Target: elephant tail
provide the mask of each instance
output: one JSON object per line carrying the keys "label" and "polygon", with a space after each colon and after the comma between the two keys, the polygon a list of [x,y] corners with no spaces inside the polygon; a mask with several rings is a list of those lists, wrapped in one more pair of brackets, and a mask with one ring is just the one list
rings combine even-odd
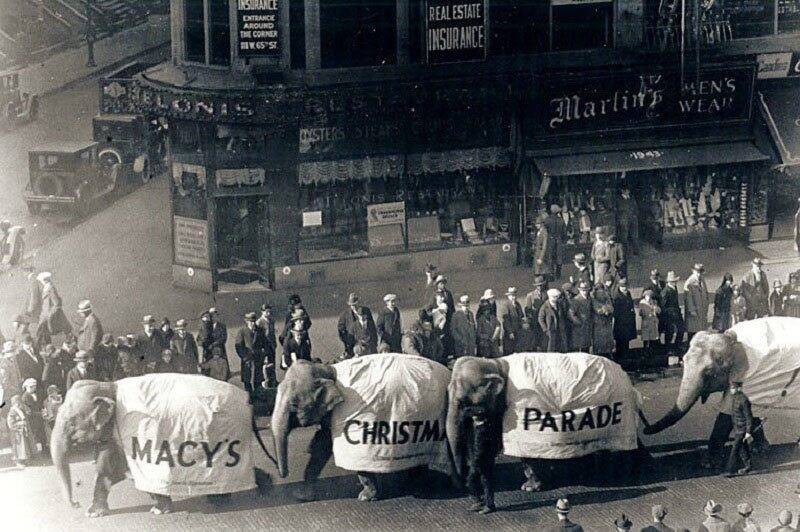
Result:
{"label": "elephant tail", "polygon": [[255,416],[252,416],[252,428],[255,436],[259,444],[266,456],[273,464],[278,469],[278,465],[277,461],[268,450],[260,434],[261,429],[257,428],[256,420]]}

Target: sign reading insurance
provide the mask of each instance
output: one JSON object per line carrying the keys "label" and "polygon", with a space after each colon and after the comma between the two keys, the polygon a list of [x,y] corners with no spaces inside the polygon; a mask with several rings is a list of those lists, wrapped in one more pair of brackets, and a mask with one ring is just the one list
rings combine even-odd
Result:
{"label": "sign reading insurance", "polygon": [[426,36],[426,46],[428,63],[433,64],[464,61],[483,60],[486,55],[486,13],[484,0],[476,2],[468,2],[449,0],[427,0],[425,8]]}
{"label": "sign reading insurance", "polygon": [[279,37],[279,0],[237,0],[238,40],[239,55],[243,57],[276,57],[280,54]]}

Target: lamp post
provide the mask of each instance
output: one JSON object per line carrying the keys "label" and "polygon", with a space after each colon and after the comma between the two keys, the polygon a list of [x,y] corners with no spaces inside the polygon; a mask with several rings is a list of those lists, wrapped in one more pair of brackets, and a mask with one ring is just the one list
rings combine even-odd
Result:
{"label": "lamp post", "polygon": [[96,66],[94,55],[95,29],[95,24],[94,11],[90,0],[84,0],[85,14],[86,18],[85,37],[87,44],[87,62],[86,66],[91,68]]}

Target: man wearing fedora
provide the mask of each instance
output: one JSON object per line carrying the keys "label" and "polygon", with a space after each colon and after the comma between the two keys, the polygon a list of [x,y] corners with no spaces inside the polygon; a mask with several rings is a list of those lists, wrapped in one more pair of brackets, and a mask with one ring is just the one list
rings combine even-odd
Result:
{"label": "man wearing fedora", "polygon": [[78,306],[78,313],[84,320],[77,337],[77,343],[78,349],[93,353],[97,350],[103,335],[103,330],[100,322],[93,310],[90,300],[81,300]]}
{"label": "man wearing fedora", "polygon": [[539,312],[542,306],[547,299],[546,292],[548,287],[546,279],[542,276],[534,276],[533,289],[526,295],[524,307],[524,312],[530,324],[533,338],[532,340],[537,350],[542,350],[545,343],[544,333],[538,322],[538,318]]}
{"label": "man wearing fedora", "polygon": [[470,307],[470,299],[468,295],[462,295],[459,299],[459,304],[457,310],[453,315],[452,326],[452,330],[454,350],[454,358],[466,356],[475,356],[477,347],[476,321],[473,313]]}
{"label": "man wearing fedora", "polygon": [[292,314],[290,322],[291,326],[288,334],[285,338],[282,345],[283,353],[281,363],[282,370],[287,370],[292,365],[294,361],[301,359],[310,361],[312,346],[306,327],[307,313],[302,309],[296,309]]}
{"label": "man wearing fedora", "polygon": [[256,325],[263,331],[266,339],[264,364],[263,371],[267,387],[273,387],[277,386],[277,379],[275,370],[277,346],[275,318],[272,313],[272,308],[270,304],[265,303],[260,306],[261,314],[256,321]]}
{"label": "man wearing fedora", "polygon": [[609,273],[613,274],[618,278],[623,277],[627,277],[627,262],[623,243],[618,241],[616,235],[612,232],[608,237],[607,243],[609,260]]}
{"label": "man wearing fedora", "polygon": [[554,288],[547,291],[547,301],[542,304],[537,318],[539,325],[543,332],[545,341],[544,350],[548,352],[567,352],[569,347],[567,335],[566,322],[565,316],[562,309],[560,301],[562,294],[560,290]]}
{"label": "man wearing fedora", "polygon": [[506,301],[501,311],[500,320],[502,328],[502,343],[503,355],[509,355],[516,352],[516,338],[522,328],[522,318],[524,314],[522,307],[517,300],[517,291],[516,287],[509,287],[506,293]]}
{"label": "man wearing fedora", "polygon": [[746,502],[737,505],[737,512],[740,517],[731,527],[731,532],[761,532],[760,526],[750,517],[753,511],[753,506]]}
{"label": "man wearing fedora", "polygon": [[572,532],[583,532],[583,528],[578,524],[571,521],[568,516],[571,509],[569,501],[565,498],[560,498],[556,504],[556,510],[558,518],[558,523],[542,529],[545,532],[563,532],[567,531]]}
{"label": "man wearing fedora", "polygon": [[664,322],[665,335],[664,340],[665,348],[669,354],[682,354],[681,350],[683,343],[685,328],[685,324],[683,318],[679,301],[678,281],[680,281],[680,277],[672,270],[667,273],[666,285],[661,293],[662,303],[662,315]]}
{"label": "man wearing fedora", "polygon": [[237,332],[235,343],[235,349],[241,364],[241,379],[247,392],[252,396],[255,390],[259,389],[264,379],[262,371],[264,360],[266,356],[266,337],[262,329],[256,325],[256,312],[249,312],[244,315],[245,323]]}
{"label": "man wearing fedora", "polygon": [[441,332],[442,345],[445,357],[451,357],[453,352],[451,329],[452,317],[455,307],[455,300],[453,294],[447,287],[448,280],[446,276],[440,274],[434,277],[433,284],[434,289],[426,308],[427,312],[432,312],[439,307],[438,299],[441,299],[447,307],[445,314],[446,319],[444,323],[444,327]]}
{"label": "man wearing fedora", "polygon": [[587,353],[591,352],[593,329],[593,314],[591,297],[590,293],[591,287],[590,281],[582,280],[577,285],[577,294],[573,297],[569,303],[568,316],[571,323],[571,350]]}
{"label": "man wearing fedora", "polygon": [[221,319],[220,314],[217,308],[213,307],[208,310],[210,317],[210,332],[211,348],[217,346],[221,347],[225,359],[227,359],[227,353],[226,344],[228,336],[226,324]]}
{"label": "man wearing fedora", "polygon": [[704,511],[707,517],[698,528],[698,532],[730,532],[730,525],[721,517],[722,509],[722,505],[712,500],[708,500],[705,506]]}
{"label": "man wearing fedora", "polygon": [[284,341],[290,334],[291,329],[294,327],[294,317],[297,311],[302,311],[303,315],[303,326],[304,330],[309,331],[312,324],[309,313],[305,308],[299,295],[295,294],[291,294],[288,299],[287,309],[287,313],[285,317],[284,326],[277,339],[278,343],[283,345]]}
{"label": "man wearing fedora", "polygon": [[769,532],[796,532],[796,529],[791,526],[793,520],[793,516],[791,512],[787,510],[784,510],[779,513],[778,520],[779,526],[772,528]]}
{"label": "man wearing fedora", "polygon": [[605,278],[605,274],[608,273],[611,265],[611,260],[609,246],[607,241],[608,233],[607,229],[603,226],[598,226],[595,231],[595,241],[592,246],[591,253],[594,269],[593,277],[599,282]]}
{"label": "man wearing fedora", "polygon": [[752,260],[751,269],[744,277],[741,283],[742,294],[746,300],[747,306],[747,319],[753,319],[769,315],[769,285],[766,274],[763,270],[763,261],[757,257]]}
{"label": "man wearing fedora", "polygon": [[80,350],[74,355],[73,362],[75,363],[75,367],[68,372],[66,378],[66,390],[70,389],[74,383],[80,380],[97,380],[93,367],[90,364],[90,355],[85,351]]}
{"label": "man wearing fedora", "polygon": [[348,308],[340,315],[337,327],[339,337],[344,347],[345,358],[350,358],[356,355],[356,350],[361,355],[377,353],[377,329],[370,309],[361,303],[358,295],[350,292],[347,302]]}
{"label": "man wearing fedora", "polygon": [[[648,289],[652,290],[652,300],[659,309],[663,309],[662,293],[666,283],[661,278],[660,271],[657,269],[651,269],[648,283],[643,287],[643,291]],[[658,329],[659,335],[664,332],[664,320],[660,312],[658,315]]]}
{"label": "man wearing fedora", "polygon": [[135,341],[135,349],[143,366],[152,368],[160,358],[162,350],[168,348],[168,344],[165,340],[161,331],[156,325],[156,322],[152,315],[145,315],[142,319],[143,332],[138,334]]}
{"label": "man wearing fedora", "polygon": [[545,225],[545,221],[540,215],[535,222],[535,227],[536,231],[533,240],[532,252],[533,256],[533,269],[534,275],[543,276],[550,279],[554,273],[553,269],[554,263],[553,258],[555,254],[554,252],[555,240],[553,236]]}
{"label": "man wearing fedora", "polygon": [[170,347],[181,368],[182,372],[191,374],[199,372],[198,368],[202,362],[199,356],[197,343],[192,333],[187,330],[188,323],[185,318],[176,320],[175,333],[170,341]]}
{"label": "man wearing fedora", "polygon": [[376,326],[379,342],[386,345],[391,353],[401,353],[402,328],[402,324],[400,312],[397,306],[397,298],[396,294],[386,294],[383,299],[385,305],[378,314],[376,321]]}
{"label": "man wearing fedora", "polygon": [[613,332],[616,350],[615,355],[618,363],[628,358],[630,342],[637,338],[636,318],[634,302],[628,286],[627,278],[623,277],[618,280],[617,285],[613,290],[611,295],[614,314]]}
{"label": "man wearing fedora", "polygon": [[16,353],[14,360],[18,369],[20,376],[22,380],[33,378],[38,382],[42,382],[42,377],[44,369],[44,362],[42,358],[36,351],[33,345],[33,341],[30,335],[27,334],[22,337],[20,346]]}
{"label": "man wearing fedora", "polygon": [[687,279],[684,285],[684,320],[689,342],[697,332],[703,331],[708,328],[708,310],[710,301],[708,289],[705,281],[704,274],[705,270],[704,265],[700,263],[695,263],[692,269],[692,273]]}
{"label": "man wearing fedora", "polygon": [[653,523],[642,528],[640,532],[674,532],[674,529],[664,524],[664,520],[667,514],[666,508],[662,504],[657,504],[652,507],[651,512]]}
{"label": "man wearing fedora", "polygon": [[577,290],[578,285],[582,282],[592,283],[593,281],[591,270],[588,265],[587,259],[585,253],[578,253],[573,257],[573,262],[567,273],[569,282],[573,285],[573,290]]}

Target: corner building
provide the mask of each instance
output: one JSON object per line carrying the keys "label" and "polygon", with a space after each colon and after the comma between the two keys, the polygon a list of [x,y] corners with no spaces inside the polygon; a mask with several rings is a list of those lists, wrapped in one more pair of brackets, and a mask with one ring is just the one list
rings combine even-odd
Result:
{"label": "corner building", "polygon": [[558,204],[564,225],[566,259],[590,247],[585,233],[599,225],[617,226],[627,215],[619,211],[620,188],[628,187],[637,201],[640,231],[631,237],[667,249],[736,245],[773,236],[772,179],[800,162],[795,79],[800,73],[800,0],[759,0],[756,11],[751,1],[671,4],[649,0],[487,0],[472,2],[445,0],[171,0],[172,60],[134,74],[123,71],[101,81],[101,112],[142,114],[161,120],[169,131],[174,283],[203,291],[289,288],[405,276],[435,262],[444,271],[505,266],[529,262],[533,222],[540,212]]}

